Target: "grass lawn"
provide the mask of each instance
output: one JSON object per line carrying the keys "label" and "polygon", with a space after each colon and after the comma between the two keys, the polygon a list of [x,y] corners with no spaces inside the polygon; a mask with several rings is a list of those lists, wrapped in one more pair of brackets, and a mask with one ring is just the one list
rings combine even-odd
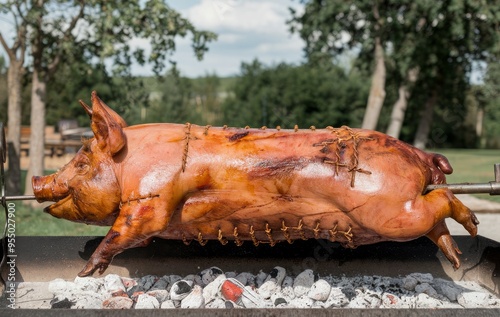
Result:
{"label": "grass lawn", "polygon": [[[472,183],[484,183],[494,181],[494,163],[500,163],[500,150],[482,150],[460,149],[450,149],[446,150],[435,151],[446,156],[450,162],[454,170],[452,174],[447,176],[447,183],[463,183],[467,182]],[[476,197],[500,202],[500,196],[491,196],[488,194],[477,194]]]}
{"label": "grass lawn", "polygon": [[[21,202],[15,202],[16,206],[16,234],[21,235],[44,236],[64,236],[93,235],[105,235],[109,228],[105,227],[92,226],[55,218],[43,212],[43,207],[39,207],[33,208],[26,206]],[[469,182],[474,183],[494,181],[493,164],[500,161],[500,150],[471,150],[451,149],[436,151],[448,157],[454,169],[454,173],[447,177],[448,183],[458,183]],[[485,199],[490,199],[500,202],[500,196],[491,196],[487,194],[481,194],[476,196]],[[1,223],[3,223],[4,216],[0,216]]]}

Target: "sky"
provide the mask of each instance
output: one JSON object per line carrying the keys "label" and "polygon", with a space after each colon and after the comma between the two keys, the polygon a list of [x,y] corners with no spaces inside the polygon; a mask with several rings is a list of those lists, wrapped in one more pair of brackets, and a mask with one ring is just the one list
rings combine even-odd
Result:
{"label": "sky", "polygon": [[[177,63],[177,67],[183,76],[194,78],[214,73],[221,77],[231,76],[240,74],[240,67],[242,62],[250,63],[256,58],[267,66],[282,62],[298,64],[304,61],[303,49],[306,43],[296,34],[290,34],[286,21],[292,17],[288,9],[292,7],[299,13],[303,11],[303,6],[299,0],[167,0],[168,5],[179,12],[193,24],[197,29],[211,31],[219,35],[217,40],[208,44],[209,51],[205,53],[203,60],[198,62],[191,47],[191,39],[189,35],[184,38],[176,37],[176,50],[170,58]],[[131,68],[134,75],[148,76],[153,74],[150,65],[140,66],[136,64]],[[0,29],[7,38],[11,36],[12,23],[3,16],[0,16]],[[481,83],[483,79],[484,65],[482,70],[477,62],[474,66],[473,75],[471,79],[473,83]],[[133,47],[139,46],[147,51],[148,44],[146,40],[135,39],[129,44]],[[5,54],[2,48],[0,54]]]}
{"label": "sky", "polygon": [[[297,34],[291,34],[285,21],[291,18],[289,7],[293,7],[301,12],[303,6],[296,0],[168,0],[168,4],[191,22],[198,29],[211,31],[218,34],[218,40],[208,44],[209,50],[204,56],[203,61],[198,61],[193,52],[189,35],[185,38],[177,38],[176,43],[177,48],[171,59],[177,62],[177,67],[183,76],[196,77],[214,73],[221,77],[236,75],[240,73],[241,62],[250,62],[256,58],[267,65],[283,62],[298,64],[302,62],[304,56],[303,51],[304,43]],[[141,68],[136,66],[132,70],[135,75],[146,75],[151,74],[150,69]]]}
{"label": "sky", "polygon": [[[256,58],[267,65],[283,62],[298,64],[303,61],[303,51],[304,43],[297,34],[291,34],[285,21],[291,18],[289,7],[293,7],[300,13],[303,7],[299,0],[167,0],[168,5],[190,21],[197,29],[211,31],[218,35],[218,39],[208,44],[209,51],[205,53],[203,60],[198,62],[191,47],[191,38],[189,34],[184,38],[176,37],[176,50],[170,58],[177,63],[177,67],[183,76],[198,77],[214,73],[221,77],[232,76],[240,73],[241,62],[250,62]],[[0,29],[8,41],[13,35],[13,24],[10,17],[0,16]],[[133,75],[153,75],[151,65],[142,66],[135,64],[132,69]],[[139,46],[147,51],[148,44],[146,40],[135,39],[128,43],[133,47]],[[0,53],[6,57],[4,50],[0,48]]]}

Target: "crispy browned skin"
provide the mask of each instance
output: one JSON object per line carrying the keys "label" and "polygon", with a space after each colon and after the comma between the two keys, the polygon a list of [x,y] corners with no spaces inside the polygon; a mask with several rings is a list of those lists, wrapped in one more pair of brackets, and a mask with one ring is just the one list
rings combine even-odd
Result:
{"label": "crispy browned skin", "polygon": [[34,193],[39,201],[57,201],[45,210],[53,216],[83,223],[112,226],[110,230],[79,276],[91,275],[96,269],[102,274],[115,255],[128,248],[147,244],[152,237],[200,241],[203,245],[207,239],[216,239],[224,244],[231,240],[238,245],[247,239],[256,244],[314,238],[329,239],[350,247],[387,240],[406,241],[425,235],[437,244],[456,268],[460,265],[458,249],[443,221],[449,216],[460,223],[474,236],[477,232],[475,215],[446,188],[424,194],[427,184],[445,183],[445,174],[453,171],[444,156],[426,153],[382,133],[345,127],[303,130],[247,129],[204,127],[194,125],[156,124],[125,127],[125,122],[93,93],[92,98],[93,109],[85,108],[91,117],[95,138],[87,141],[72,161],[55,174],[33,178]]}

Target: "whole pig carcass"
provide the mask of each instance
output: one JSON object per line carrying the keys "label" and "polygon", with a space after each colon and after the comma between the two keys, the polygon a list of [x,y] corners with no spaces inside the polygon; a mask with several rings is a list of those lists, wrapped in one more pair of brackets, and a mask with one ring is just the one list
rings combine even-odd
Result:
{"label": "whole pig carcass", "polygon": [[233,128],[174,124],[149,124],[126,127],[125,121],[92,93],[92,108],[80,102],[91,118],[91,127],[95,137],[84,141],[82,147],[71,161],[55,174],[33,178],[32,183],[37,201],[56,201],[44,210],[56,217],[89,224],[112,226],[79,275],[87,276],[98,270],[102,274],[115,255],[129,248],[146,245],[154,237],[187,241],[196,240],[203,244],[211,238],[224,244],[231,240],[239,246],[245,241],[272,244],[299,239],[328,239],[350,247],[384,241],[408,241],[425,235],[437,245],[456,268],[460,266],[459,251],[446,226],[444,218],[451,217],[464,226],[472,236],[476,236],[478,220],[448,189],[437,189],[426,193],[426,185],[443,183],[452,169],[445,156],[426,153],[382,133],[345,127],[301,130]]}

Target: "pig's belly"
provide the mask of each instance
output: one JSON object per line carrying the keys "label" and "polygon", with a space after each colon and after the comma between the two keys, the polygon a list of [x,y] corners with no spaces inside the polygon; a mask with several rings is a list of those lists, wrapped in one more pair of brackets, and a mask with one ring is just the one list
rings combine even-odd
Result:
{"label": "pig's belly", "polygon": [[355,220],[349,217],[349,213],[341,210],[332,203],[325,200],[281,195],[269,193],[250,194],[246,193],[236,193],[232,191],[206,193],[200,192],[191,195],[178,207],[165,231],[158,236],[162,238],[173,239],[181,239],[186,241],[197,240],[201,242],[207,240],[218,240],[223,243],[228,240],[239,241],[246,241],[251,240],[254,244],[261,243],[273,243],[287,240],[290,244],[293,240],[304,239],[325,239],[342,243],[351,247],[364,244],[368,244],[386,240],[374,232],[359,226]]}

